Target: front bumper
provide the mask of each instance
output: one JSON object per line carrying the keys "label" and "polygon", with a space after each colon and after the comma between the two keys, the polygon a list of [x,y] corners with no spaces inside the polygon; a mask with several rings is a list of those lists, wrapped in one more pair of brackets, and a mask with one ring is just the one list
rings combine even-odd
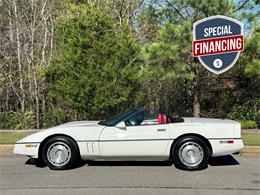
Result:
{"label": "front bumper", "polygon": [[38,158],[38,154],[40,143],[26,142],[22,142],[22,140],[21,140],[17,142],[16,143],[14,147],[13,153],[15,154],[24,155],[34,158]]}

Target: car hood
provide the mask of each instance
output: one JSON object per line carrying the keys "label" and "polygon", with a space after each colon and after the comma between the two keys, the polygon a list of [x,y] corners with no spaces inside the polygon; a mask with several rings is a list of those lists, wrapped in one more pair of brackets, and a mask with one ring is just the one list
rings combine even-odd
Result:
{"label": "car hood", "polygon": [[97,140],[99,136],[100,133],[105,126],[99,125],[98,122],[100,121],[79,121],[75,122],[71,122],[60,125],[43,130],[40,131],[30,135],[17,142],[40,142],[46,138],[46,137],[57,134],[58,135],[66,135],[71,137],[75,140]]}
{"label": "car hood", "polygon": [[100,121],[73,121],[75,122],[71,122],[60,125],[55,127],[55,128],[64,127],[77,127],[92,126],[98,126],[98,122]]}

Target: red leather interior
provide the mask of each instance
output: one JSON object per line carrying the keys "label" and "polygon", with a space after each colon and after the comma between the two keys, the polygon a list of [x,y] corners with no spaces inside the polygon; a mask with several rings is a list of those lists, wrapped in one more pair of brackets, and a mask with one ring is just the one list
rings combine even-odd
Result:
{"label": "red leather interior", "polygon": [[159,113],[157,117],[158,121],[158,124],[161,124],[162,122],[162,115],[160,114]]}
{"label": "red leather interior", "polygon": [[158,118],[157,116],[158,120],[158,124],[167,124],[167,118],[165,114],[158,114]]}
{"label": "red leather interior", "polygon": [[163,116],[163,124],[167,124],[167,118],[165,114]]}

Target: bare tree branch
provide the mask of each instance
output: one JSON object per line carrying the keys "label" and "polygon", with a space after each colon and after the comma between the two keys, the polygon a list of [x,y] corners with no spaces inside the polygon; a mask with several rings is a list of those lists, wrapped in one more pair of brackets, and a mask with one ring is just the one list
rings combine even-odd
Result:
{"label": "bare tree branch", "polygon": [[244,9],[244,6],[251,0],[245,0],[240,6],[236,8],[233,12],[234,13],[242,9],[243,7]]}
{"label": "bare tree branch", "polygon": [[187,19],[181,14],[180,10],[175,7],[172,3],[167,0],[166,0],[167,4],[175,10],[180,17],[184,20]]}

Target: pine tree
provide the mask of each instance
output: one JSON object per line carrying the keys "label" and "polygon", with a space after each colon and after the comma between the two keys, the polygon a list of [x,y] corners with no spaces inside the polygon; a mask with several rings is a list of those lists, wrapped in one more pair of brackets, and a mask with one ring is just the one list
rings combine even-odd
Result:
{"label": "pine tree", "polygon": [[56,42],[57,44],[55,56],[51,66],[46,70],[46,79],[49,89],[49,97],[61,107],[66,106],[77,112],[80,118],[94,119],[102,118],[110,114],[110,116],[119,111],[133,105],[138,84],[138,71],[137,60],[138,48],[134,42],[130,31],[127,25],[116,26],[113,17],[106,13],[101,5],[96,5],[90,6],[86,4],[70,4],[66,13],[61,15],[56,26]]}

